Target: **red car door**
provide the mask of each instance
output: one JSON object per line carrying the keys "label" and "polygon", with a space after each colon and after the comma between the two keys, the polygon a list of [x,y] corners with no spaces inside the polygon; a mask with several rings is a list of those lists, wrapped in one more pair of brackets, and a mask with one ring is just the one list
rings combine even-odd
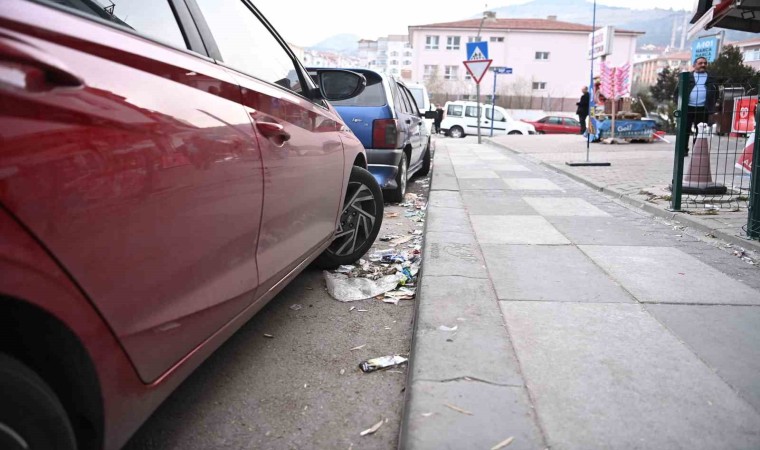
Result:
{"label": "red car door", "polygon": [[[344,153],[338,131],[342,128],[339,116],[322,101],[314,102],[306,96],[314,86],[292,54],[248,4],[241,0],[196,0],[218,51],[217,57],[241,86],[243,102],[249,113],[253,128],[262,135],[261,142],[264,170],[264,203],[257,257],[261,285],[257,295],[262,295],[333,237],[342,201],[341,192],[344,181]],[[255,51],[251,51],[248,42],[256,42]]]}
{"label": "red car door", "polygon": [[563,118],[563,125],[564,133],[571,134],[580,134],[580,122],[574,119],[570,118]]}
{"label": "red car door", "polygon": [[175,17],[189,17],[183,2],[160,0],[115,1],[115,7],[103,9],[94,2],[68,2],[69,6],[45,6],[34,2],[5,0],[0,11],[0,82],[0,103],[2,107],[0,161],[0,202],[20,220],[58,260],[89,297],[119,339],[143,381],[155,380],[251,303],[257,284],[256,248],[263,201],[262,158],[236,83],[224,69],[192,52],[205,52],[194,24],[182,31]]}
{"label": "red car door", "polygon": [[547,134],[550,133],[552,134],[563,133],[565,132],[562,124],[562,118],[552,116],[548,118],[545,124],[545,131]]}

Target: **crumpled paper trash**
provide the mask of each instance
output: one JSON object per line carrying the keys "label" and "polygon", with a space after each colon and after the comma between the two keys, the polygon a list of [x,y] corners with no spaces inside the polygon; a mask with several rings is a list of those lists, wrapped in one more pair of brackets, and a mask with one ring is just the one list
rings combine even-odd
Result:
{"label": "crumpled paper trash", "polygon": [[329,294],[337,300],[344,302],[356,301],[375,297],[395,289],[400,282],[406,278],[402,273],[397,273],[392,275],[388,275],[375,280],[359,277],[351,278],[344,274],[338,273],[332,273],[328,271],[323,271],[324,276]]}

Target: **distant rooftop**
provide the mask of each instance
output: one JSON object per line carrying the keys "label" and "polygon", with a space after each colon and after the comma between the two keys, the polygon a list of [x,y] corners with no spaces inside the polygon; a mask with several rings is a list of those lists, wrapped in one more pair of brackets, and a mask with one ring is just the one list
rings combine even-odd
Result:
{"label": "distant rooftop", "polygon": [[[541,31],[591,32],[593,30],[592,26],[567,22],[558,21],[553,18],[543,19],[522,19],[497,18],[484,20],[482,30],[518,30]],[[481,23],[481,19],[469,19],[460,21],[428,24],[424,25],[415,25],[408,27],[411,29],[430,28],[452,29],[477,29]],[[615,29],[615,33],[643,35],[643,32],[629,30]]]}

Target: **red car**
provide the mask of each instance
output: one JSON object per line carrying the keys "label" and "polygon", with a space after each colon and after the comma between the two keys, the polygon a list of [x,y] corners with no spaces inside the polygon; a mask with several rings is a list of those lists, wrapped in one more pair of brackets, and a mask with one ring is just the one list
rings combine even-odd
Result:
{"label": "red car", "polygon": [[365,150],[327,101],[356,97],[367,83],[363,76],[349,71],[324,70],[315,84],[285,43],[249,0],[1,0],[0,5],[0,355],[0,449],[118,449],[179,383],[307,265],[334,266],[355,261],[368,250],[378,233],[383,215],[382,193],[366,166]]}
{"label": "red car", "polygon": [[525,121],[535,126],[537,134],[580,134],[580,123],[577,119],[558,116],[546,116],[536,121]]}

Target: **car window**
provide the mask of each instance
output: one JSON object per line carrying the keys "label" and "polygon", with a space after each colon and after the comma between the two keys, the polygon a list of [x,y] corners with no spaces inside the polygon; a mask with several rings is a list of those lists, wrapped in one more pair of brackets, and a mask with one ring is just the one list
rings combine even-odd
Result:
{"label": "car window", "polygon": [[549,124],[557,125],[561,125],[562,123],[562,122],[561,118],[557,117],[551,117],[548,121]]}
{"label": "car window", "polygon": [[93,1],[69,0],[54,0],[54,4],[96,17],[133,30],[138,33],[163,42],[179,48],[188,48],[181,29],[167,0],[111,0],[100,3]]}
{"label": "car window", "polygon": [[566,118],[564,119],[565,125],[572,126],[578,126],[580,125],[579,121],[576,120],[571,118]]}
{"label": "car window", "polygon": [[465,116],[468,117],[478,117],[477,112],[478,112],[476,106],[467,106],[465,110]]}
{"label": "car window", "polygon": [[249,8],[240,0],[196,0],[199,7],[214,37],[224,64],[262,80],[273,83],[297,93],[301,93],[302,89],[296,65],[291,57],[275,37]]}
{"label": "car window", "polygon": [[462,117],[463,107],[462,105],[448,105],[447,111],[447,115],[453,116],[457,116]]}
{"label": "car window", "polygon": [[383,86],[382,79],[379,75],[369,72],[358,72],[364,75],[367,81],[366,87],[362,93],[357,96],[348,99],[330,102],[335,106],[355,106],[372,107],[383,106],[387,104],[386,92]]}
{"label": "car window", "polygon": [[419,87],[407,87],[409,91],[412,95],[419,109],[424,109],[424,106],[423,89]]}
{"label": "car window", "polygon": [[412,114],[411,109],[408,98],[404,96],[398,83],[392,83],[393,87],[394,94],[394,98],[395,98],[402,111],[407,114]]}
{"label": "car window", "polygon": [[[493,121],[506,121],[504,114],[497,110],[493,110]],[[487,108],[486,111],[487,116],[486,117],[490,119],[491,117],[491,112],[492,114],[491,108]]]}
{"label": "car window", "polygon": [[410,109],[410,113],[414,115],[419,115],[419,106],[416,102],[410,91],[402,85],[398,85],[400,90],[407,100]]}

